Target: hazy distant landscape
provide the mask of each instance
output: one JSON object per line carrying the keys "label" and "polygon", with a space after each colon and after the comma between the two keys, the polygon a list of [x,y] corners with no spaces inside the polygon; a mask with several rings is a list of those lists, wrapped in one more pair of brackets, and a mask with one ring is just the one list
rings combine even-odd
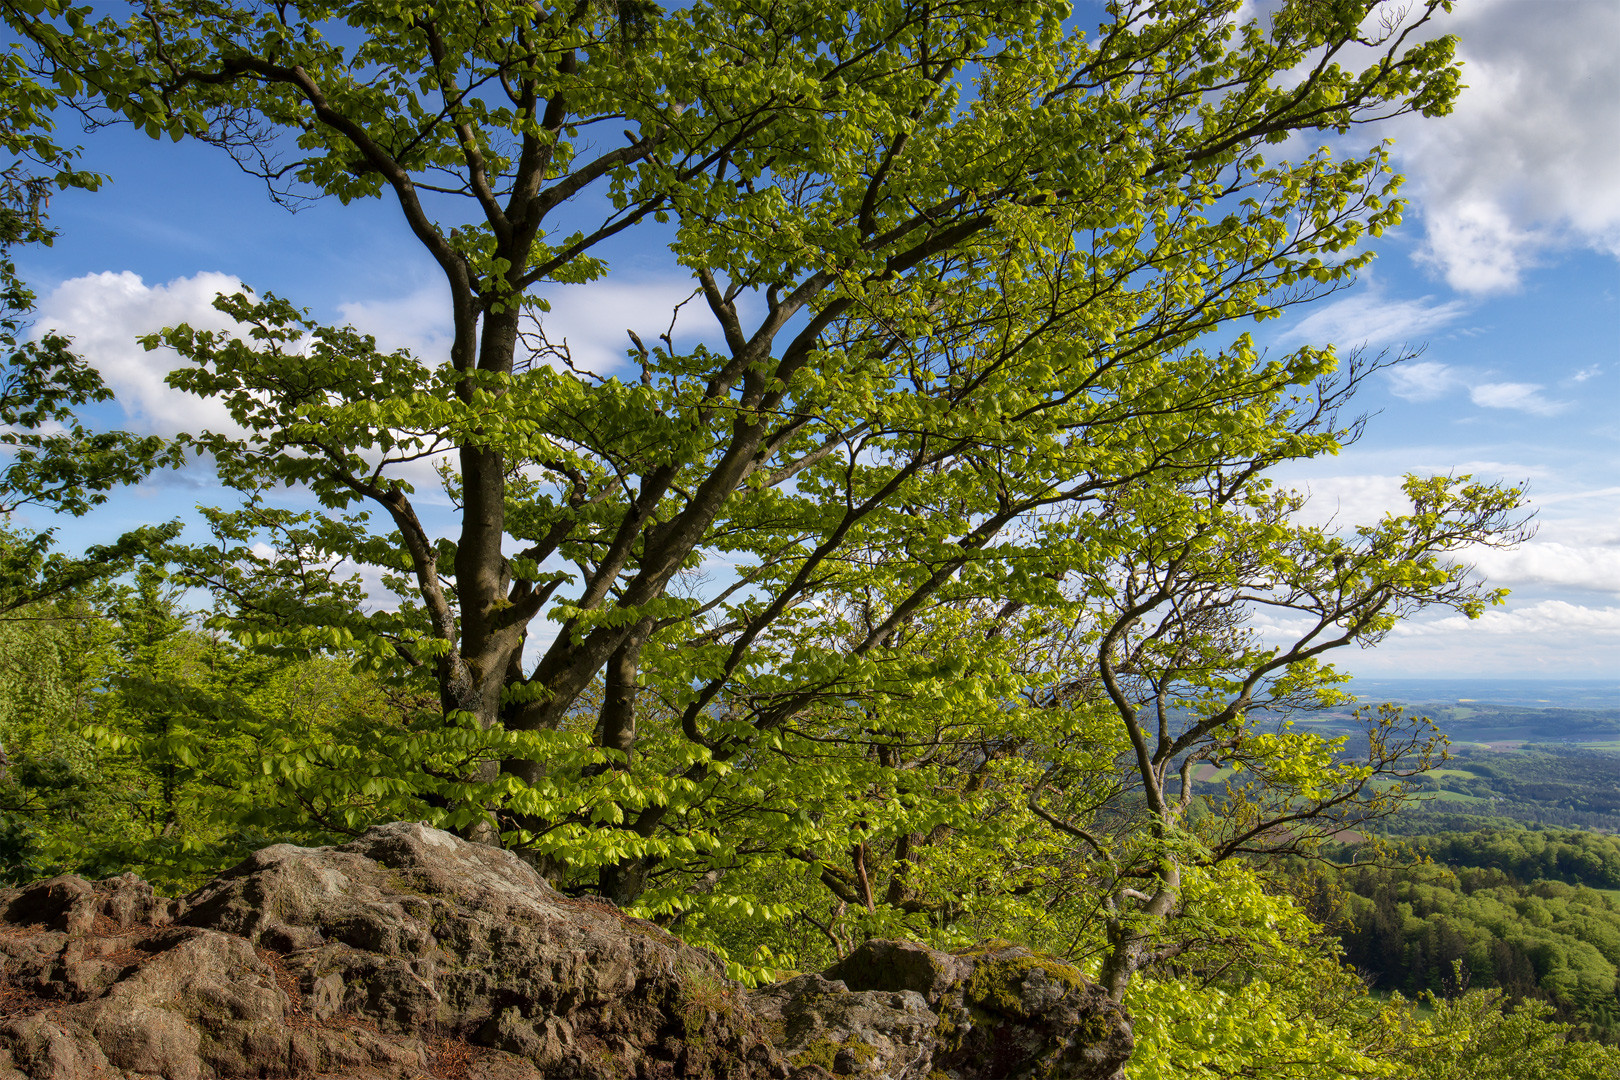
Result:
{"label": "hazy distant landscape", "polygon": [[1364,703],[1396,702],[1414,705],[1429,704],[1489,703],[1493,705],[1569,709],[1620,710],[1620,680],[1458,679],[1382,679],[1357,677],[1349,688]]}
{"label": "hazy distant landscape", "polygon": [[[1393,701],[1430,718],[1450,738],[1449,759],[1415,781],[1421,795],[1376,830],[1387,846],[1366,843],[1364,834],[1332,853],[1345,868],[1299,867],[1318,899],[1313,913],[1340,938],[1346,960],[1380,993],[1456,995],[1464,985],[1495,987],[1514,1000],[1541,1000],[1586,1036],[1613,1043],[1620,1039],[1620,747],[1620,682],[1559,680],[1356,680],[1351,687],[1364,707]],[[1351,708],[1293,720],[1327,731],[1352,731]]]}
{"label": "hazy distant landscape", "polygon": [[[1392,702],[1431,719],[1450,741],[1450,761],[1418,780],[1428,797],[1384,824],[1387,833],[1406,834],[1510,825],[1561,827],[1620,833],[1620,682],[1609,680],[1355,680],[1350,688],[1358,697],[1358,705],[1292,718],[1295,725],[1327,733],[1351,735],[1361,729],[1352,716],[1355,708]],[[1352,738],[1346,752],[1356,753],[1357,740]]]}
{"label": "hazy distant landscape", "polygon": [[1292,717],[1294,723],[1347,734],[1361,727],[1352,719],[1355,710],[1389,702],[1402,705],[1408,712],[1429,717],[1449,737],[1457,750],[1469,745],[1497,751],[1513,749],[1528,742],[1620,750],[1620,681],[1466,680],[1355,680],[1348,689],[1358,697],[1355,705]]}

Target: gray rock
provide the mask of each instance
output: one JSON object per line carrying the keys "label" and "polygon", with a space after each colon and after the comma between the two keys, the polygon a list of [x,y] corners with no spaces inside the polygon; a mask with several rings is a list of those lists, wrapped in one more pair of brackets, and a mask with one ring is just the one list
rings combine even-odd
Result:
{"label": "gray rock", "polygon": [[[1125,1012],[1073,966],[1000,942],[960,953],[945,953],[910,942],[868,941],[825,974],[828,979],[839,979],[857,997],[879,991],[903,992],[924,999],[938,1022],[930,1034],[931,1055],[921,1075],[957,1080],[1113,1080],[1135,1047]],[[851,1025],[845,1038],[867,1042],[862,1027]],[[914,1074],[895,1071],[896,1080]]]}
{"label": "gray rock", "polygon": [[852,991],[842,981],[832,981],[820,975],[807,974],[749,994],[750,1005],[761,1016],[780,1025],[777,1047],[797,1069],[818,1068],[831,1075],[911,1080],[928,1076],[936,1045],[934,1035],[939,1020],[922,995],[910,989]]}
{"label": "gray rock", "polygon": [[1012,948],[953,955],[899,942],[870,942],[829,972],[750,992],[727,980],[717,959],[606,903],[565,898],[512,853],[468,842],[419,824],[397,822],[336,848],[268,847],[182,901],[165,901],[132,874],[95,883],[68,876],[0,892],[0,1080],[202,1080],[323,1075],[339,1080],[440,1077],[462,1080],[823,1080],[832,1076],[888,1080],[1101,1079],[1127,1058],[1131,1041],[1121,1013],[1071,969]]}
{"label": "gray rock", "polygon": [[851,990],[860,991],[879,989],[914,991],[922,995],[931,1007],[938,1005],[947,992],[965,981],[973,966],[970,960],[911,942],[887,940],[871,940],[824,973],[827,978],[844,982]]}

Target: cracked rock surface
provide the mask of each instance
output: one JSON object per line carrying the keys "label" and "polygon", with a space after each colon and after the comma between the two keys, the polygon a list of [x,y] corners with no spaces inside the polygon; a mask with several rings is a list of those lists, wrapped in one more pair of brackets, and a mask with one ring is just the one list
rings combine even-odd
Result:
{"label": "cracked rock surface", "polygon": [[1104,1080],[1130,1055],[1130,1033],[1123,1015],[1072,969],[1012,948],[953,955],[899,942],[869,942],[832,970],[750,992],[726,979],[716,958],[606,904],[565,898],[516,856],[415,823],[395,823],[334,848],[268,847],[183,900],[164,899],[132,874],[93,883],[68,875],[0,892],[0,1080],[224,1080],[237,1077],[440,1078],[447,1080],[749,1080],[1034,1078]]}

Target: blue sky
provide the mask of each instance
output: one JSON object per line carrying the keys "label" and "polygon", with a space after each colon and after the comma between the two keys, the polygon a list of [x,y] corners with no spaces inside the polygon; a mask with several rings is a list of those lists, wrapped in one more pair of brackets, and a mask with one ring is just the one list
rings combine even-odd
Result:
{"label": "blue sky", "polygon": [[[1375,415],[1364,440],[1338,457],[1293,468],[1279,478],[1312,491],[1312,513],[1355,522],[1398,508],[1401,474],[1461,472],[1529,485],[1540,523],[1537,536],[1518,550],[1469,554],[1489,582],[1514,590],[1508,603],[1474,622],[1444,615],[1421,618],[1393,633],[1380,648],[1336,658],[1349,671],[1370,676],[1620,677],[1620,124],[1620,6],[1609,0],[1463,0],[1442,29],[1458,34],[1468,88],[1454,114],[1438,122],[1404,118],[1377,132],[1357,131],[1347,151],[1392,137],[1411,201],[1406,227],[1380,241],[1378,258],[1356,287],[1265,326],[1270,345],[1283,349],[1308,341],[1424,350],[1418,360],[1373,378],[1357,404]],[[19,252],[20,267],[41,298],[39,324],[69,332],[120,395],[107,419],[143,431],[195,430],[218,411],[168,392],[160,381],[169,359],[134,347],[133,336],[178,321],[220,323],[208,306],[215,293],[244,282],[375,334],[384,342],[432,352],[443,345],[442,302],[433,267],[387,204],[315,203],[294,216],[269,203],[260,184],[206,146],[158,144],[126,128],[87,137],[88,165],[113,177],[102,193],[60,195],[50,210],[61,236],[54,248]],[[656,336],[690,286],[670,272],[662,251],[624,251],[607,283],[555,292],[549,335],[568,338],[577,358],[609,367],[622,352],[626,325]],[[190,470],[120,496],[102,513],[62,530],[68,545],[101,539],[146,520],[166,520],[212,498],[205,473]],[[704,330],[688,319],[678,340]]]}

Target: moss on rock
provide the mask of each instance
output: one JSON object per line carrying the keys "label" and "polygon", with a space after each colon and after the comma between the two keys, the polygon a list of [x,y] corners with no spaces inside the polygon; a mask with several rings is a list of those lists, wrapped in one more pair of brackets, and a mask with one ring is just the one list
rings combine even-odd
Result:
{"label": "moss on rock", "polygon": [[852,1038],[844,1041],[836,1041],[829,1039],[819,1039],[812,1042],[805,1048],[792,1055],[791,1060],[796,1067],[818,1066],[835,1075],[846,1075],[863,1069],[879,1055],[877,1047],[857,1039]]}
{"label": "moss on rock", "polygon": [[1026,953],[1020,950],[1020,955],[1005,957],[986,955],[979,957],[964,989],[969,1004],[1008,1016],[1028,1018],[1023,1002],[1023,989],[1031,972],[1041,971],[1050,983],[1061,985],[1072,991],[1082,991],[1087,984],[1083,974],[1073,966],[1049,957]]}

